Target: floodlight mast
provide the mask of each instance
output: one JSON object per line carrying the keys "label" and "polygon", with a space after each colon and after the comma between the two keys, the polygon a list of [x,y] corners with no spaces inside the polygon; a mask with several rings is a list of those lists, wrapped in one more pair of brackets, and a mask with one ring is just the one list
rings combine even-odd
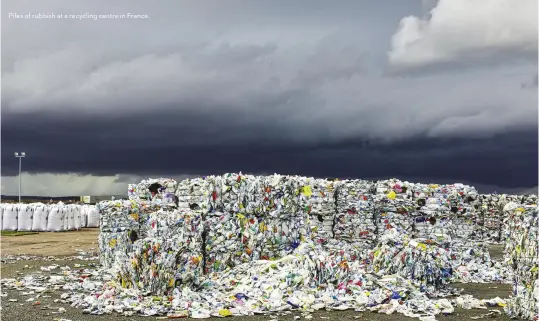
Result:
{"label": "floodlight mast", "polygon": [[15,152],[15,158],[16,156],[19,160],[19,180],[18,195],[19,203],[21,203],[21,185],[22,179],[21,181],[22,175],[21,177],[22,161],[22,157],[23,159],[26,155],[26,153],[25,152],[21,152],[20,154],[17,152]]}

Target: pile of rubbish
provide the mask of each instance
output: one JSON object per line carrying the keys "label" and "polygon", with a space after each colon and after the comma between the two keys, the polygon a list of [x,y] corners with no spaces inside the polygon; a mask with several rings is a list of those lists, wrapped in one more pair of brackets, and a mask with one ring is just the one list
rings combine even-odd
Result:
{"label": "pile of rubbish", "polygon": [[507,264],[513,269],[513,293],[507,304],[506,310],[509,315],[513,317],[518,317],[531,320],[536,320],[539,316],[539,217],[537,205],[527,205],[521,206],[515,203],[511,203],[506,208],[508,216],[506,218],[506,250]]}
{"label": "pile of rubbish", "polygon": [[[387,314],[396,312],[425,320],[434,320],[433,316],[452,313],[456,307],[467,309],[505,306],[505,301],[499,298],[488,300],[477,300],[470,296],[438,291],[429,294],[421,291],[413,282],[398,274],[384,274],[369,272],[365,262],[352,259],[354,250],[342,243],[340,249],[328,252],[323,245],[308,242],[300,245],[290,254],[274,261],[261,260],[239,265],[222,272],[199,276],[199,282],[193,282],[197,275],[185,273],[182,279],[175,279],[176,275],[167,275],[164,266],[178,264],[185,267],[184,262],[174,260],[174,253],[188,253],[188,247],[183,247],[184,252],[170,251],[179,247],[181,242],[154,238],[153,243],[137,241],[137,250],[147,262],[133,262],[133,269],[140,269],[146,278],[138,283],[149,282],[148,287],[142,290],[134,287],[124,287],[121,283],[127,281],[118,279],[105,268],[96,269],[78,265],[72,268],[53,265],[41,268],[41,272],[18,279],[2,279],[1,284],[3,289],[13,289],[33,294],[34,301],[50,290],[65,291],[59,301],[83,309],[83,313],[96,314],[117,313],[128,316],[139,314],[149,316],[165,315],[171,318],[182,317],[201,318],[283,313],[287,311],[300,311],[306,319],[312,318],[311,313],[320,310],[342,310],[369,311]],[[429,283],[429,275],[424,275],[422,282]],[[196,265],[196,261],[189,260],[190,267]],[[449,294],[455,295],[450,298],[444,297]],[[187,258],[180,254],[175,257]],[[425,256],[425,261],[433,261]]]}
{"label": "pile of rubbish", "polygon": [[99,227],[99,211],[92,205],[87,205],[65,204],[61,202],[60,203],[49,205],[41,203],[21,204],[0,204],[0,230],[11,231],[48,231],[55,232],[77,230],[83,228],[94,228]]}
{"label": "pile of rubbish", "polygon": [[[90,313],[98,314],[116,311],[123,313],[186,315],[196,318],[275,312],[292,309],[306,311],[322,309],[349,309],[378,311],[384,313],[398,312],[415,317],[451,312],[455,306],[482,305],[468,297],[460,297],[452,301],[443,298],[459,294],[447,285],[452,282],[508,282],[510,277],[500,263],[491,260],[486,248],[472,241],[471,234],[478,237],[481,226],[468,223],[475,219],[477,194],[473,188],[458,184],[445,186],[416,184],[395,180],[379,182],[356,180],[339,181],[276,175],[266,177],[237,174],[228,174],[185,180],[176,184],[160,180],[149,180],[130,188],[131,200],[101,203],[98,207],[101,217],[100,249],[103,266],[107,267],[107,279],[99,296],[85,294],[73,295],[70,300]],[[176,186],[175,203],[161,201],[166,190],[159,190],[146,200],[136,192],[157,181],[161,186]]]}

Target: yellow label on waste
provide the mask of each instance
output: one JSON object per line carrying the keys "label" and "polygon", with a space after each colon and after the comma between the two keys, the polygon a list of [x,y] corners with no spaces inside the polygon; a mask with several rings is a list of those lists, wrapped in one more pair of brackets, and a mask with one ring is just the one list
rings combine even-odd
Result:
{"label": "yellow label on waste", "polygon": [[168,283],[169,287],[173,287],[175,284],[175,280],[174,279],[170,279],[169,284]]}
{"label": "yellow label on waste", "polygon": [[308,197],[312,196],[312,191],[310,186],[304,186],[302,190],[302,192],[304,196],[308,196]]}
{"label": "yellow label on waste", "polygon": [[219,315],[225,317],[231,316],[233,314],[227,309],[222,309],[218,311]]}
{"label": "yellow label on waste", "polygon": [[420,243],[419,243],[417,247],[420,248],[420,249],[425,251],[427,248],[426,244]]}
{"label": "yellow label on waste", "polygon": [[134,213],[135,214],[131,214],[131,217],[134,219],[132,220],[138,221],[138,214]]}
{"label": "yellow label on waste", "polygon": [[394,200],[396,197],[397,196],[395,192],[393,191],[391,191],[388,195],[387,193],[387,197],[390,199]]}
{"label": "yellow label on waste", "polygon": [[112,249],[113,248],[116,246],[117,240],[115,239],[113,239],[109,241],[109,245]]}

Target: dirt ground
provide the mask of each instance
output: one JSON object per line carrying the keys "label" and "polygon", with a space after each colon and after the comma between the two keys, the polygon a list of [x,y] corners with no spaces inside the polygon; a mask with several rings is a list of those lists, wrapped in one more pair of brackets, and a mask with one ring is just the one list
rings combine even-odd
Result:
{"label": "dirt ground", "polygon": [[2,236],[0,239],[0,256],[10,255],[47,256],[67,256],[78,255],[79,251],[90,252],[98,252],[98,240],[99,228],[91,228],[78,231],[64,232],[43,232],[36,234],[17,236]]}

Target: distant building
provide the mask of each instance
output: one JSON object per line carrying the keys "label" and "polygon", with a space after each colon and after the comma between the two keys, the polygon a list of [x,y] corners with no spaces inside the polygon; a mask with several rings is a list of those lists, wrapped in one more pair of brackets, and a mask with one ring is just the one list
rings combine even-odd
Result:
{"label": "distant building", "polygon": [[127,199],[127,195],[105,195],[103,196],[80,196],[80,202],[87,204],[94,204],[98,203],[102,201],[114,200],[123,199]]}

